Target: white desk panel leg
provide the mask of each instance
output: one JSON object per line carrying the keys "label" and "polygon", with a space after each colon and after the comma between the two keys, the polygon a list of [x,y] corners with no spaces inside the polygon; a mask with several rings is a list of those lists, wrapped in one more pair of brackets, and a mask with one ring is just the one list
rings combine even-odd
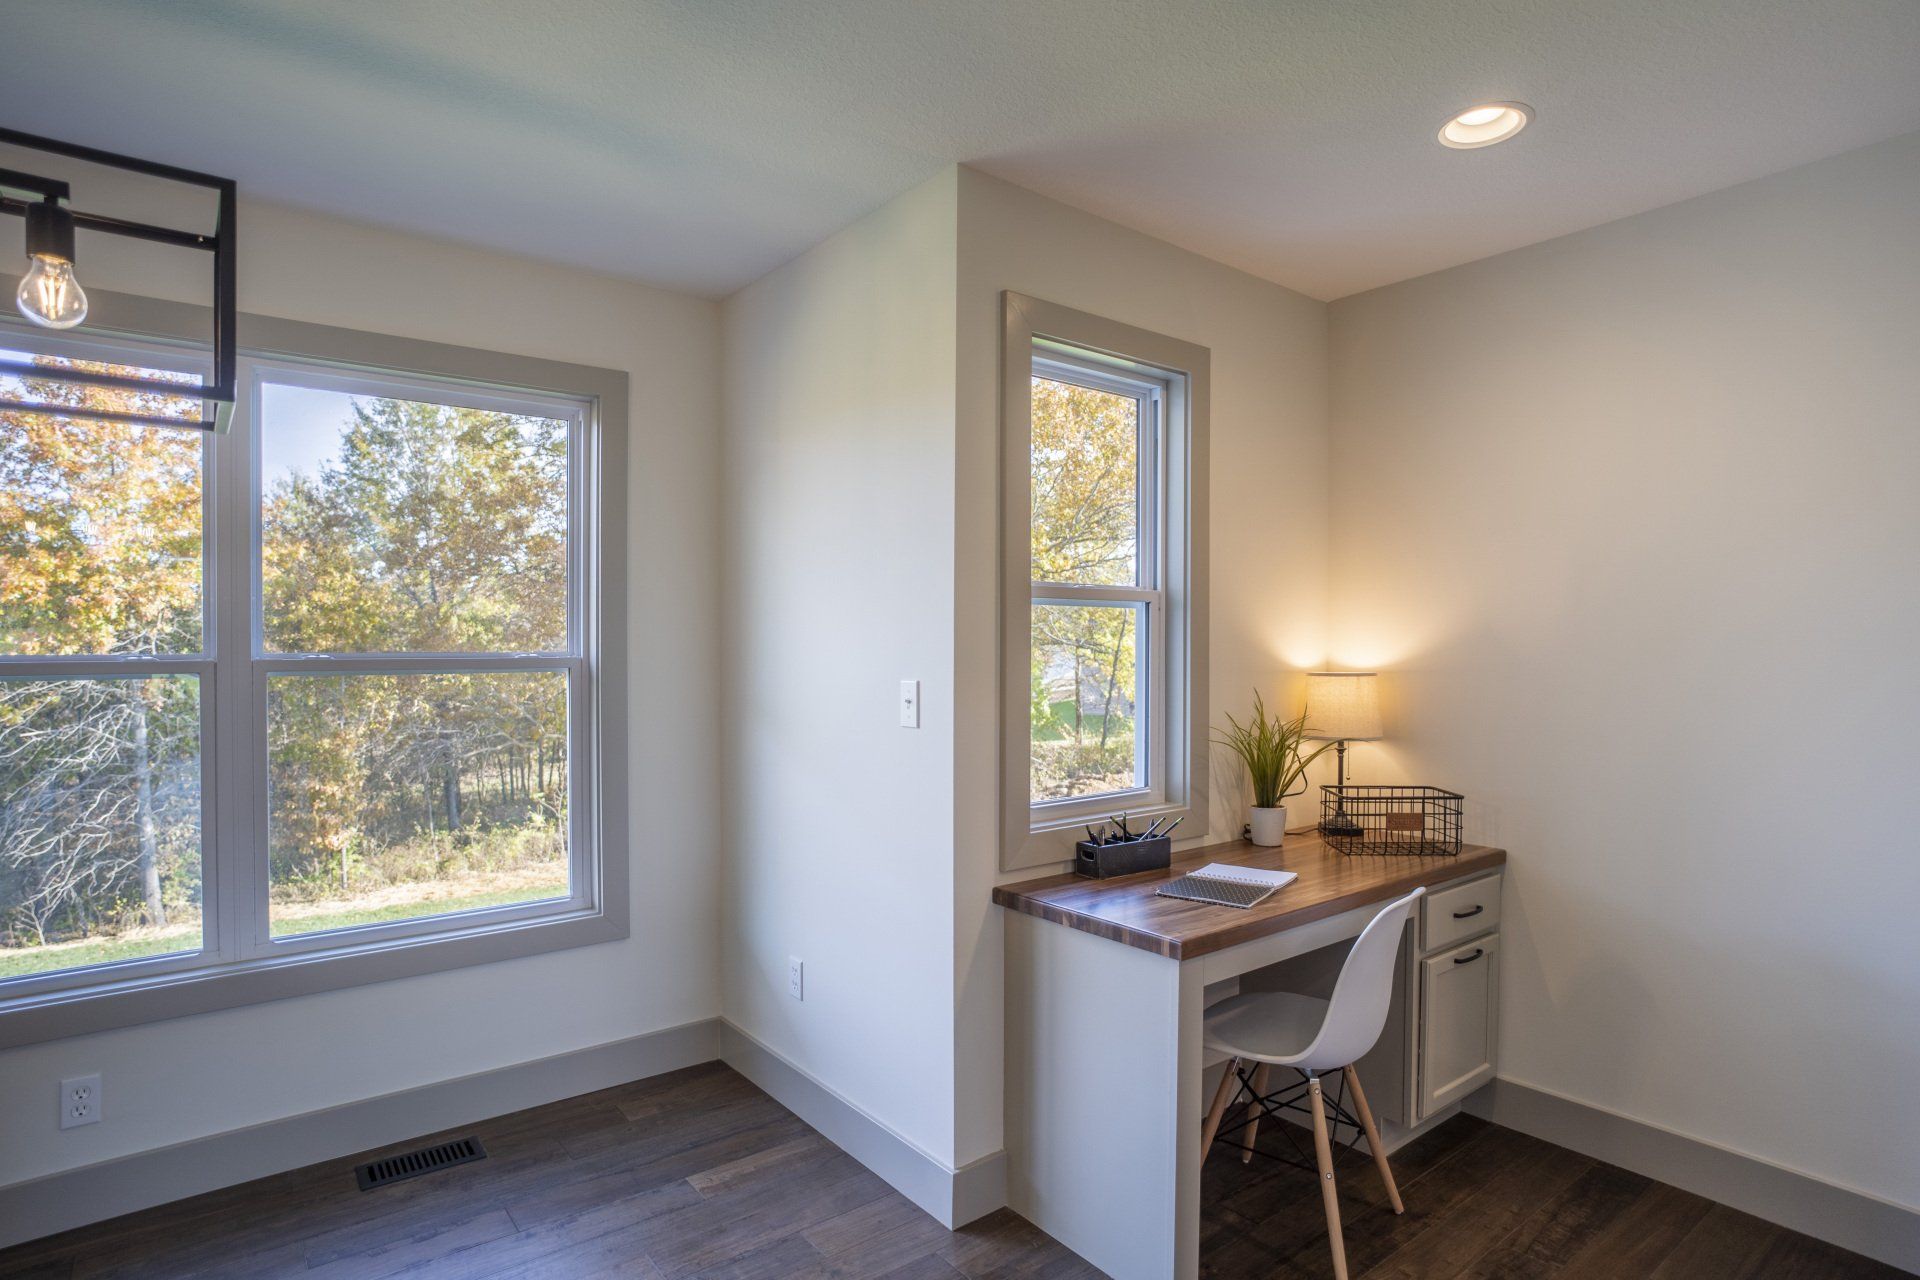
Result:
{"label": "white desk panel leg", "polygon": [[1117,1280],[1191,1280],[1198,1272],[1201,982],[1200,968],[1030,916],[1007,913],[1007,1105],[1010,1203],[1017,1212]]}

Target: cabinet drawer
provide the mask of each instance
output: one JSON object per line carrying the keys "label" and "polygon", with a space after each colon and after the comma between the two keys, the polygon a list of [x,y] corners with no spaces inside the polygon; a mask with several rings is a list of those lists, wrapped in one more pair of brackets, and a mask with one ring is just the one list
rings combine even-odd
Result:
{"label": "cabinet drawer", "polygon": [[1421,961],[1421,996],[1418,1107],[1420,1118],[1425,1119],[1491,1080],[1496,1068],[1499,934],[1489,934]]}
{"label": "cabinet drawer", "polygon": [[1500,913],[1501,875],[1491,874],[1435,890],[1422,898],[1422,951],[1429,953],[1498,927]]}

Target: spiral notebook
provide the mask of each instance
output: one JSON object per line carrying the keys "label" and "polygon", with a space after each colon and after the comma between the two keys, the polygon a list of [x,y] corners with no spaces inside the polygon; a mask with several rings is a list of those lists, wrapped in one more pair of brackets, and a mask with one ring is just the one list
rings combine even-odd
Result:
{"label": "spiral notebook", "polygon": [[1297,879],[1297,872],[1276,871],[1230,864],[1211,863],[1167,883],[1156,890],[1157,895],[1246,909],[1257,905],[1279,889]]}

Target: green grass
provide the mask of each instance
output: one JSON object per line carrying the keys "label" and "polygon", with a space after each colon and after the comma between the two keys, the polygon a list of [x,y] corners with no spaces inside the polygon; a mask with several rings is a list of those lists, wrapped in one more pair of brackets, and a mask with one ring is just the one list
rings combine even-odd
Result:
{"label": "green grass", "polygon": [[398,902],[375,908],[361,908],[297,917],[273,925],[273,936],[281,937],[411,918],[423,915],[435,915],[566,896],[569,883],[563,878],[553,883],[525,886],[466,896],[421,902]]}
{"label": "green grass", "polygon": [[56,970],[111,963],[197,949],[199,925],[197,919],[191,926],[148,931],[125,937],[107,937],[80,942],[14,950],[0,950],[0,979]]}
{"label": "green grass", "polygon": [[[106,937],[43,947],[0,949],[0,979],[194,950],[200,934],[197,922],[115,937]],[[275,938],[368,924],[565,896],[569,888],[563,873],[559,880],[424,902],[400,901],[378,906],[294,916],[274,925]]]}
{"label": "green grass", "polygon": [[[1050,709],[1055,722],[1037,727],[1031,740],[1038,742],[1060,742],[1072,740],[1074,705],[1070,699],[1052,703]],[[1105,719],[1105,715],[1089,713],[1081,718],[1081,740],[1086,743],[1098,744]],[[1115,731],[1117,736],[1131,735],[1133,728],[1132,716],[1115,716]]]}

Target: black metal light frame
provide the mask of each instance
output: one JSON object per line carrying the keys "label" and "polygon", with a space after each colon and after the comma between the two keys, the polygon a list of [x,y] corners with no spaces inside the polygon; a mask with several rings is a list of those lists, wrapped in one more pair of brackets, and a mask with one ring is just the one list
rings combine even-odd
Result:
{"label": "black metal light frame", "polygon": [[[233,180],[1,128],[0,142],[172,182],[213,189],[219,197],[215,232],[205,234],[68,209],[74,228],[210,252],[214,255],[213,380],[190,384],[162,379],[138,378],[65,369],[54,376],[60,381],[202,400],[201,420],[113,410],[86,410],[44,402],[0,400],[0,410],[35,411],[71,418],[225,431],[237,394],[236,184]],[[69,183],[0,168],[0,212],[25,218],[40,201],[70,199]],[[0,358],[0,372],[47,379],[51,371],[28,362]],[[40,198],[38,202],[12,194],[20,191]]]}

